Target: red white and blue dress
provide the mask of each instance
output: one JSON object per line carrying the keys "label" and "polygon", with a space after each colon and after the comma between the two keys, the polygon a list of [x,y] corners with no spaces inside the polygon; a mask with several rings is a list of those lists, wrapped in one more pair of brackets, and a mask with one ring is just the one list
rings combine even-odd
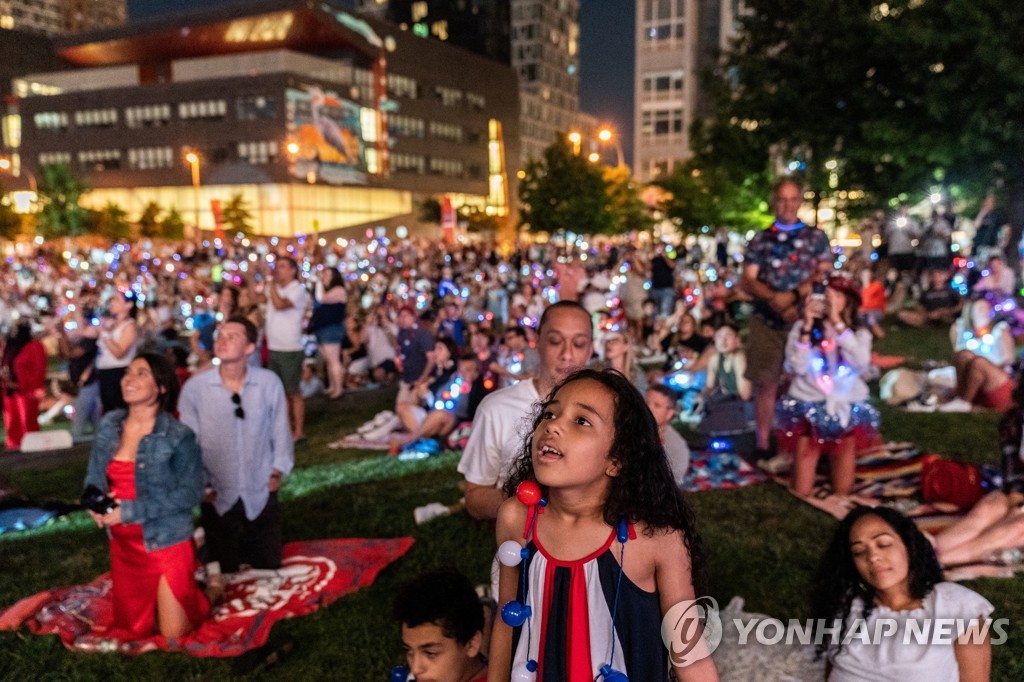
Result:
{"label": "red white and blue dress", "polygon": [[[657,592],[646,592],[638,587],[623,573],[616,607],[616,590],[620,574],[619,562],[611,549],[617,535],[613,529],[604,545],[590,555],[574,561],[562,561],[552,557],[535,536],[528,546],[530,553],[521,569],[527,571],[525,590],[521,579],[517,599],[531,608],[529,637],[527,624],[513,629],[513,667],[532,659],[538,662],[537,678],[538,682],[593,682],[602,665],[610,662],[613,668],[626,674],[630,680],[657,681],[668,680],[668,664],[660,633],[661,611]],[[636,538],[634,528],[629,526],[630,538]],[[629,562],[628,547],[623,560]],[[613,608],[615,612],[614,629],[612,625]]]}

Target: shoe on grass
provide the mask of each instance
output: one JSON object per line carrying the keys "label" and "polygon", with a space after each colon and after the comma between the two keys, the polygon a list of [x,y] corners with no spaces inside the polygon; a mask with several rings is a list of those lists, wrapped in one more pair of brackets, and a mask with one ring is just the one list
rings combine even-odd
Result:
{"label": "shoe on grass", "polygon": [[953,412],[962,413],[971,412],[973,408],[973,404],[960,398],[954,398],[954,399],[937,407],[937,411],[948,413]]}

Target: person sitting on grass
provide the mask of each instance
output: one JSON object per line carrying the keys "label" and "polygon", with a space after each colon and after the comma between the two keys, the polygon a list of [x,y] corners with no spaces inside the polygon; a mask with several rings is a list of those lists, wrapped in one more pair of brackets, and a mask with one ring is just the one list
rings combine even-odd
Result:
{"label": "person sitting on grass", "polygon": [[395,412],[407,435],[418,432],[425,420],[429,411],[435,407],[435,401],[453,380],[456,369],[457,347],[452,339],[440,338],[435,341],[434,349],[428,352],[428,373],[418,382],[412,385],[409,391],[404,394],[404,398],[396,401]]}
{"label": "person sitting on grass", "polygon": [[949,332],[954,349],[957,384],[956,396],[953,400],[938,406],[938,411],[951,412],[969,412],[975,405],[1003,412],[1012,406],[1013,381],[1009,372],[1014,359],[1014,339],[1008,321],[994,319],[992,306],[987,299],[978,299],[966,307]]}
{"label": "person sitting on grass", "polygon": [[928,271],[928,287],[922,291],[915,306],[898,312],[898,318],[903,324],[917,328],[932,324],[949,325],[954,323],[963,306],[963,302],[960,293],[949,284],[949,271],[944,269],[933,269]]}
{"label": "person sitting on grass", "polygon": [[715,330],[713,349],[709,357],[706,382],[704,390],[707,394],[717,391],[726,395],[737,396],[746,402],[751,399],[751,385],[745,374],[747,364],[746,353],[742,347],[737,329],[728,323]]}
{"label": "person sitting on grass", "polygon": [[394,603],[394,616],[401,624],[401,635],[409,670],[418,682],[485,682],[487,678],[487,665],[483,653],[485,619],[482,604],[468,579],[453,569],[440,569],[421,575],[407,584],[400,590]]}
{"label": "person sitting on grass", "polygon": [[[995,608],[987,600],[971,590],[951,582],[944,582],[941,567],[931,544],[914,523],[893,509],[861,506],[851,510],[838,527],[819,567],[813,604],[815,620],[830,627],[837,618],[842,630],[818,644],[818,652],[828,654],[827,677],[829,682],[880,680],[951,682],[958,680],[989,680],[991,664],[991,643],[983,624]],[[935,618],[955,619],[958,624],[944,641],[940,636]],[[936,628],[922,644],[913,634],[914,629],[930,630]],[[896,628],[875,642],[876,633],[888,631],[886,620]],[[868,633],[862,638],[856,632]]]}
{"label": "person sitting on grass", "polygon": [[[425,416],[414,431],[393,435],[390,440],[391,448],[396,450],[407,444],[422,438],[444,438],[460,423],[472,420],[471,407],[471,392],[479,374],[479,360],[473,353],[467,353],[459,357],[456,373],[445,384],[433,387],[433,402]],[[438,339],[437,346],[443,346],[448,339]]]}
{"label": "person sitting on grass", "polygon": [[776,412],[779,428],[798,438],[791,488],[797,496],[806,497],[812,493],[817,465],[824,444],[828,443],[832,451],[831,480],[834,493],[848,496],[854,482],[857,440],[867,438],[877,431],[880,416],[868,401],[868,388],[864,378],[870,367],[872,337],[869,330],[857,328],[859,292],[851,278],[841,273],[835,273],[828,278],[823,301],[812,293],[804,302],[804,319],[794,325],[786,345],[786,364],[794,376],[787,396],[778,403]]}

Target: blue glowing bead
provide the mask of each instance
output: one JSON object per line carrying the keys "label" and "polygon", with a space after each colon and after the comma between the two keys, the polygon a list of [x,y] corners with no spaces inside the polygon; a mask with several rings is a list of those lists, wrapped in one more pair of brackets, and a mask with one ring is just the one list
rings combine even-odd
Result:
{"label": "blue glowing bead", "polygon": [[623,673],[612,668],[610,664],[605,664],[600,667],[598,677],[603,678],[605,682],[628,682],[627,676]]}
{"label": "blue glowing bead", "polygon": [[390,682],[406,682],[409,676],[409,669],[403,666],[395,666],[390,673]]}
{"label": "blue glowing bead", "polygon": [[628,525],[625,519],[618,521],[616,535],[617,539],[621,544],[625,544],[628,539]]}
{"label": "blue glowing bead", "polygon": [[541,507],[546,507],[547,503],[547,502],[546,498],[541,498],[538,504]]}
{"label": "blue glowing bead", "polygon": [[527,547],[523,547],[520,551],[520,557],[524,560],[528,559],[530,554],[530,552],[528,548]]}
{"label": "blue glowing bead", "polygon": [[531,613],[530,607],[516,600],[507,603],[502,607],[501,616],[504,623],[511,627],[519,627],[530,617]]}
{"label": "blue glowing bead", "polygon": [[539,667],[537,661],[531,659],[526,662],[526,669],[530,672],[536,672]]}

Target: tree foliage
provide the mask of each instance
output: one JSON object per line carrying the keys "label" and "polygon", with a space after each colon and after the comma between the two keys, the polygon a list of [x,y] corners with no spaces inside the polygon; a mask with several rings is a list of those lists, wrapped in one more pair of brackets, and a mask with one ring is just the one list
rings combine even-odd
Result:
{"label": "tree foliage", "polygon": [[609,230],[612,233],[627,233],[637,231],[644,231],[652,229],[654,224],[654,218],[651,211],[641,199],[639,189],[632,176],[628,167],[624,165],[614,167],[608,166],[603,167],[602,171],[615,220]]}
{"label": "tree foliage", "polygon": [[[1018,124],[1024,99],[1024,53],[1017,47],[1024,28],[1024,4],[992,0],[892,0],[884,4],[869,0],[746,0],[749,11],[740,18],[740,33],[711,84],[717,94],[714,119],[700,139],[701,151],[730,166],[758,173],[773,156],[799,172],[814,191],[828,193],[837,184],[844,190],[863,190],[876,205],[902,193],[924,195],[933,184],[952,183],[979,188],[1001,180],[1024,203],[1024,128]],[[840,177],[830,179],[826,162],[836,159]]]}
{"label": "tree foliage", "polygon": [[108,202],[103,208],[94,214],[93,232],[98,235],[114,242],[123,242],[129,240],[131,233],[131,226],[126,211],[113,202]]}
{"label": "tree foliage", "polygon": [[741,231],[764,228],[771,220],[766,199],[769,190],[766,172],[753,172],[742,178],[733,178],[725,166],[708,162],[700,156],[694,156],[685,163],[677,165],[670,174],[652,183],[666,192],[661,208],[667,218],[673,222],[680,231],[690,234],[698,233],[705,227],[712,229],[726,227]]}
{"label": "tree foliage", "polygon": [[147,204],[139,218],[138,223],[140,237],[151,239],[159,238],[163,236],[162,226],[160,216],[162,209],[157,202],[152,201]]}
{"label": "tree foliage", "polygon": [[234,194],[223,209],[223,220],[229,232],[247,234],[251,233],[252,229],[252,221],[253,217],[246,204],[244,197],[241,193]]}
{"label": "tree foliage", "polygon": [[177,241],[184,239],[185,221],[177,209],[172,208],[164,218],[160,222],[160,231],[163,238],[168,240]]}
{"label": "tree foliage", "polygon": [[520,202],[520,225],[528,226],[531,231],[555,233],[566,230],[581,233],[608,233],[616,228],[616,212],[600,167],[573,153],[571,146],[564,137],[544,150],[543,159],[531,161],[525,169],[525,176],[519,186]]}
{"label": "tree foliage", "polygon": [[36,224],[38,234],[47,239],[85,235],[90,226],[91,220],[88,212],[78,204],[81,196],[89,191],[88,187],[77,175],[68,164],[45,164],[40,171],[41,181],[38,188],[39,200],[43,207],[37,218]]}

